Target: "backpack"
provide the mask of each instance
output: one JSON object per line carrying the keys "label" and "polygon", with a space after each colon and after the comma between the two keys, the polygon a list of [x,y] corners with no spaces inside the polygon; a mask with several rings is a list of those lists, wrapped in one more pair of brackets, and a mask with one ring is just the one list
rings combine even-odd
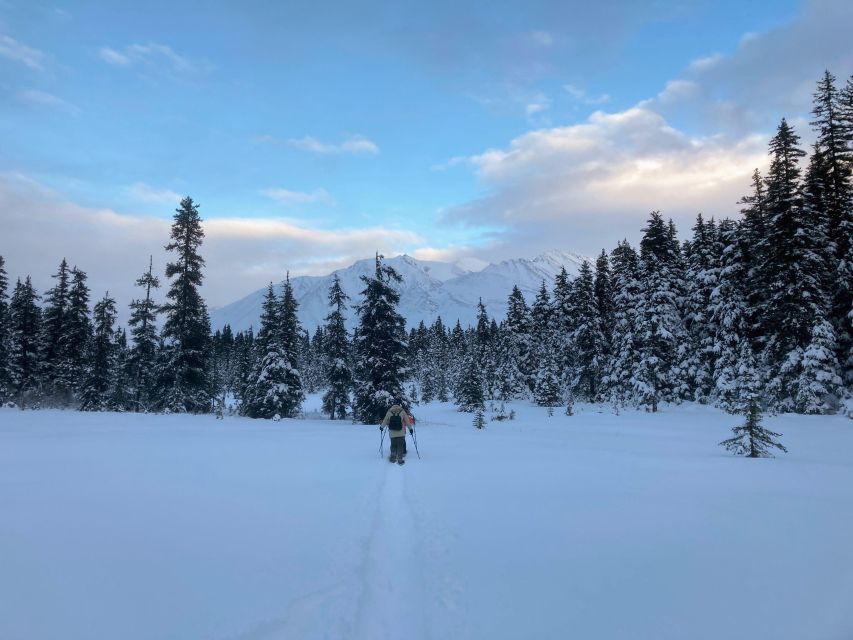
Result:
{"label": "backpack", "polygon": [[392,414],[389,420],[389,429],[397,431],[402,430],[403,426],[402,418],[400,412],[396,413],[392,413]]}

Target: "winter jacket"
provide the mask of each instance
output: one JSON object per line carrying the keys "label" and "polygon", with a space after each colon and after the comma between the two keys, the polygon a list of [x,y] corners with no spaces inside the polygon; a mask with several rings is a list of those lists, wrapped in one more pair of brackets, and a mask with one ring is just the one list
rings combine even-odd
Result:
{"label": "winter jacket", "polygon": [[400,414],[402,419],[403,429],[397,431],[389,429],[389,434],[391,438],[405,437],[407,428],[411,426],[412,422],[411,418],[402,406],[394,404],[387,412],[381,423],[381,426],[388,427],[392,415]]}

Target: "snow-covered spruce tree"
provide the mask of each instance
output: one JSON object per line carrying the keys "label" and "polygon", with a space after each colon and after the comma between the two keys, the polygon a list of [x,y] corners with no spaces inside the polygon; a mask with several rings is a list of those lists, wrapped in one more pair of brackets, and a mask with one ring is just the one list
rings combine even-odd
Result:
{"label": "snow-covered spruce tree", "polygon": [[825,285],[828,279],[826,262],[822,250],[826,242],[825,230],[818,215],[804,202],[798,160],[806,154],[797,147],[799,138],[783,118],[776,135],[770,143],[771,159],[770,170],[766,179],[768,210],[769,214],[766,255],[761,284],[767,288],[767,303],[762,312],[762,325],[765,348],[764,358],[771,366],[768,392],[774,407],[780,410],[796,410],[803,354],[812,341],[812,329],[828,317],[828,304]]}
{"label": "snow-covered spruce tree", "polygon": [[71,381],[71,387],[76,397],[80,393],[88,365],[90,345],[92,340],[93,332],[92,322],[90,316],[90,292],[87,282],[87,274],[79,268],[75,267],[71,270],[72,278],[66,322],[67,343],[65,348],[67,373],[63,374],[65,379]]}
{"label": "snow-covered spruce tree", "polygon": [[86,378],[81,395],[80,411],[101,411],[113,409],[111,401],[111,388],[116,375],[116,354],[115,331],[114,326],[117,313],[115,300],[107,292],[102,300],[96,303],[93,311],[94,331],[89,364]]}
{"label": "snow-covered spruce tree", "polygon": [[[449,351],[449,339],[440,315],[431,328],[430,345],[430,358],[432,362],[432,378],[434,382],[436,399],[440,402],[448,402],[450,395],[450,379],[451,359]],[[493,357],[489,361],[493,363]]]}
{"label": "snow-covered spruce tree", "polygon": [[473,426],[478,429],[484,429],[486,426],[486,422],[483,408],[480,408],[475,411],[473,422]]}
{"label": "snow-covered spruce tree", "polygon": [[744,369],[743,356],[746,349],[752,358],[752,349],[749,337],[749,319],[747,297],[750,285],[747,279],[747,262],[745,254],[749,247],[743,233],[743,223],[739,226],[730,220],[724,220],[719,226],[719,236],[722,247],[717,285],[711,292],[708,312],[713,333],[712,351],[717,355],[713,370],[714,397],[720,406],[733,414],[744,411],[744,388],[740,382],[740,372]]}
{"label": "snow-covered spruce tree", "polygon": [[552,307],[553,346],[557,359],[557,368],[562,392],[570,390],[575,378],[575,346],[572,340],[575,326],[575,318],[573,284],[563,266],[555,279]]}
{"label": "snow-covered spruce tree", "polygon": [[356,308],[359,320],[354,346],[356,355],[354,405],[354,416],[356,420],[366,424],[376,424],[381,420],[392,399],[398,397],[407,404],[403,386],[406,375],[405,355],[407,350],[404,318],[397,312],[400,296],[394,285],[403,281],[396,269],[383,263],[383,257],[377,253],[374,275],[360,277],[366,288],[361,292],[362,301]]}
{"label": "snow-covered spruce tree", "polygon": [[765,428],[761,424],[760,395],[761,385],[750,350],[748,355],[744,358],[739,382],[743,390],[746,405],[743,411],[746,417],[745,423],[733,428],[733,437],[723,441],[719,444],[733,453],[750,457],[772,457],[768,450],[772,447],[787,453],[785,446],[773,439],[782,436]]}
{"label": "snow-covered spruce tree", "polygon": [[133,391],[129,365],[129,359],[130,351],[128,346],[127,335],[125,329],[120,327],[115,330],[114,347],[114,353],[115,373],[111,385],[109,403],[111,409],[117,411],[128,411],[133,405],[132,395]]}
{"label": "snow-covered spruce tree", "polygon": [[821,158],[822,207],[826,222],[827,243],[825,247],[828,263],[831,267],[829,293],[829,319],[838,338],[836,355],[849,375],[848,384],[853,385],[853,327],[849,315],[853,306],[853,211],[853,124],[852,108],[848,101],[853,102],[853,95],[848,97],[844,91],[853,91],[853,82],[849,82],[846,90],[839,91],[836,87],[836,78],[827,70],[815,90],[812,112],[814,119],[811,124],[817,135],[815,147]]}
{"label": "snow-covered spruce tree", "polygon": [[530,311],[531,323],[531,338],[534,361],[536,365],[534,373],[538,373],[541,367],[540,363],[546,354],[554,349],[553,308],[547,288],[543,279]]}
{"label": "snow-covered spruce tree", "polygon": [[482,374],[478,361],[476,351],[472,348],[465,356],[461,370],[462,374],[457,386],[456,402],[458,410],[464,412],[475,412],[485,407]]}
{"label": "snow-covered spruce tree", "polygon": [[710,317],[710,304],[712,292],[717,285],[719,266],[719,257],[717,229],[713,219],[707,224],[700,213],[693,228],[693,236],[687,261],[687,291],[684,306],[684,322],[688,344],[681,368],[690,380],[693,391],[693,399],[702,403],[707,403],[713,391],[714,371],[716,356],[714,349],[714,330]]}
{"label": "snow-covered spruce tree", "polygon": [[531,319],[529,309],[519,288],[515,285],[508,299],[507,316],[502,328],[502,339],[499,348],[499,363],[497,376],[502,387],[501,399],[527,398],[531,397],[535,382],[536,363],[531,332]]}
{"label": "snow-covered spruce tree", "polygon": [[574,284],[574,324],[571,339],[575,353],[574,361],[575,367],[574,378],[571,385],[574,397],[592,402],[596,400],[600,390],[606,355],[605,339],[601,329],[601,321],[598,304],[595,294],[593,273],[589,263],[583,262],[580,267],[579,275]]}
{"label": "snow-covered spruce tree", "polygon": [[637,321],[637,336],[640,342],[640,358],[633,376],[634,390],[640,403],[655,413],[661,400],[674,400],[680,398],[678,385],[682,380],[682,372],[679,367],[681,354],[679,347],[684,337],[683,326],[678,307],[679,298],[676,249],[677,244],[673,248],[671,227],[665,226],[659,213],[652,211],[641,245],[642,284],[640,292],[640,303]]}
{"label": "snow-covered spruce tree", "polygon": [[42,312],[40,344],[40,369],[39,376],[41,380],[40,389],[43,404],[49,406],[67,406],[71,400],[71,381],[64,376],[68,373],[67,360],[67,350],[69,343],[66,320],[68,315],[70,282],[70,269],[66,261],[63,257],[56,274],[51,277],[55,280],[54,286],[46,291],[44,298],[45,303]]}
{"label": "snow-covered spruce tree", "polygon": [[[285,306],[290,307],[296,301],[285,303],[285,297],[293,298],[288,278],[285,283],[282,299],[277,299],[272,283],[270,283],[263,304],[259,331],[255,343],[257,356],[255,368],[246,389],[247,401],[243,409],[244,414],[254,418],[295,417],[299,410],[303,397],[299,373],[295,366],[298,326],[294,326],[293,317],[288,322],[288,343],[285,345]],[[295,307],[290,313],[295,316]]]}
{"label": "snow-covered spruce tree", "polygon": [[606,399],[618,409],[628,404],[635,404],[633,377],[641,359],[640,342],[637,335],[640,307],[640,274],[639,257],[632,246],[624,239],[611,254],[613,269],[614,309],[612,355],[609,361],[604,381],[604,392]]}
{"label": "snow-covered spruce tree", "polygon": [[544,353],[538,370],[534,395],[535,402],[539,405],[551,408],[562,404],[562,395],[557,358],[553,351],[549,351]]}
{"label": "snow-covered spruce tree", "polygon": [[10,376],[13,394],[16,402],[23,408],[37,402],[36,394],[38,386],[41,310],[37,304],[39,297],[33,287],[29,275],[23,284],[18,278],[9,307],[9,356]]}
{"label": "snow-covered spruce tree", "polygon": [[837,410],[843,393],[842,379],[838,373],[839,369],[836,354],[836,336],[834,328],[828,320],[819,318],[812,324],[810,342],[801,353],[797,350],[799,368],[797,384],[797,395],[794,401],[794,407],[798,413],[813,414],[833,413]]}
{"label": "snow-covered spruce tree", "polygon": [[326,318],[325,341],[325,352],[327,364],[326,377],[328,387],[323,397],[323,411],[329,414],[330,419],[346,419],[350,403],[350,395],[353,383],[353,376],[350,364],[351,345],[345,323],[345,311],[349,298],[341,287],[339,277],[335,275],[329,291],[329,303],[332,309]]}
{"label": "snow-covered spruce tree", "polygon": [[280,299],[279,324],[279,338],[283,354],[288,366],[286,372],[285,382],[287,386],[286,395],[286,403],[281,417],[297,417],[301,412],[302,403],[305,397],[301,374],[298,368],[298,342],[302,332],[297,313],[298,306],[288,274],[287,274]]}
{"label": "snow-covered spruce tree", "polygon": [[141,299],[134,299],[130,304],[131,314],[128,322],[130,329],[133,345],[128,356],[128,365],[130,382],[132,386],[131,397],[131,406],[134,411],[150,411],[156,399],[154,395],[154,374],[156,363],[158,340],[156,327],[158,308],[152,297],[152,292],[160,287],[159,279],[153,274],[153,257],[149,257],[149,270],[136,280],[136,285],[144,289],[145,297]]}
{"label": "snow-covered spruce tree", "polygon": [[167,315],[163,328],[163,336],[167,343],[169,359],[164,382],[165,397],[161,399],[163,408],[172,412],[206,412],[212,408],[207,377],[207,351],[210,339],[210,324],[206,305],[199,292],[203,278],[204,261],[199,252],[204,236],[197,206],[190,197],[185,197],[176,210],[171,231],[171,241],[165,248],[175,253],[175,261],[167,263],[166,278],[173,278],[167,294],[168,302],[160,308]]}
{"label": "snow-covered spruce tree", "polygon": [[763,348],[764,340],[761,324],[761,314],[766,305],[766,292],[761,283],[764,273],[767,248],[767,230],[768,218],[766,192],[763,179],[758,169],[755,169],[752,176],[752,193],[739,201],[743,206],[740,211],[743,216],[739,226],[739,233],[745,281],[752,283],[745,289],[746,315],[748,336],[755,350]]}
{"label": "snow-covered spruce tree", "polygon": [[495,347],[496,337],[492,329],[492,325],[481,297],[478,302],[477,313],[477,322],[474,336],[477,360],[481,371],[485,397],[490,399],[496,397],[496,390],[497,364],[495,356]]}
{"label": "snow-covered spruce tree", "polygon": [[604,338],[604,358],[602,362],[603,371],[607,371],[612,351],[614,316],[615,309],[614,302],[614,292],[612,276],[612,271],[608,255],[603,249],[596,261],[594,286],[600,321],[601,333]]}
{"label": "snow-covered spruce tree", "polygon": [[12,391],[10,357],[9,351],[10,341],[10,325],[8,297],[8,278],[5,269],[4,257],[0,256],[0,407],[11,398]]}

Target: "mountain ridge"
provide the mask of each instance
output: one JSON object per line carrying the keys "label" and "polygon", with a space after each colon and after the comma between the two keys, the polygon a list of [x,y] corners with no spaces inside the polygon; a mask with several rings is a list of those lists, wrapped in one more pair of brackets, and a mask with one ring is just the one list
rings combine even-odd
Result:
{"label": "mountain ridge", "polygon": [[[592,258],[571,252],[549,251],[532,258],[516,258],[494,263],[471,260],[452,262],[420,260],[405,254],[386,259],[386,263],[395,268],[404,279],[398,287],[401,297],[399,311],[406,319],[408,329],[416,326],[422,321],[430,325],[439,315],[447,325],[452,326],[459,320],[463,326],[475,323],[477,302],[481,297],[490,316],[500,318],[504,317],[507,298],[513,286],[517,286],[531,303],[543,280],[550,286],[562,267],[571,275],[575,275],[583,261],[594,263]],[[351,297],[347,325],[350,329],[356,325],[355,305],[360,301],[359,292],[364,288],[359,276],[372,274],[375,264],[374,257],[357,261],[348,267],[338,269],[324,276],[299,276],[290,279],[299,306],[299,317],[302,327],[312,332],[323,323],[329,309],[327,300],[329,288],[335,275],[339,276],[342,288]],[[211,326],[215,330],[229,324],[234,331],[243,331],[252,326],[257,331],[266,286],[232,303],[211,310]],[[280,291],[282,283],[278,283],[275,290]]]}

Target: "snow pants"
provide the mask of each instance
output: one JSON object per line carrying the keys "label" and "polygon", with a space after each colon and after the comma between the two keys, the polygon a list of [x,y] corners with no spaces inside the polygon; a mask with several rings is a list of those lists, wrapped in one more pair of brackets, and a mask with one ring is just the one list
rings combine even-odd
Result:
{"label": "snow pants", "polygon": [[402,437],[390,437],[390,451],[392,456],[404,457],[407,453],[406,446],[406,439],[404,434]]}

